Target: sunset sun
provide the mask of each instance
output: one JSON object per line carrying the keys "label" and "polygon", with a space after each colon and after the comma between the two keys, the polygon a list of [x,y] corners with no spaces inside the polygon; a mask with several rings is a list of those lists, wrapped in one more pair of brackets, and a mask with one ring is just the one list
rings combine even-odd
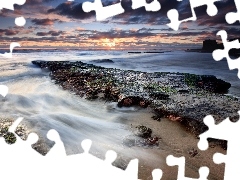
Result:
{"label": "sunset sun", "polygon": [[107,38],[106,38],[102,40],[102,45],[105,47],[111,48],[115,48],[116,44],[114,40],[111,40]]}

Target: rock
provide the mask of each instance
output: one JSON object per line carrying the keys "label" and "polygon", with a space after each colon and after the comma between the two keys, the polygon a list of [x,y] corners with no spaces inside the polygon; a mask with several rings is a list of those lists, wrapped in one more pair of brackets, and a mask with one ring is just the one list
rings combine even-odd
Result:
{"label": "rock", "polygon": [[199,77],[201,78],[197,81],[197,86],[211,92],[218,93],[226,93],[231,86],[231,84],[220,79],[217,79],[215,76],[203,75]]}
{"label": "rock", "polygon": [[197,82],[197,86],[212,92],[222,92],[228,90],[230,87],[231,86],[230,83],[227,83],[222,80],[217,79],[215,76],[201,76],[199,80]]}
{"label": "rock", "polygon": [[191,157],[195,157],[198,153],[199,152],[195,149],[193,148],[188,151],[188,152]]}
{"label": "rock", "polygon": [[[106,68],[81,62],[59,61],[55,62],[51,61],[33,61],[34,64],[44,69],[50,70],[50,76],[53,81],[64,89],[82,97],[86,97],[90,99],[94,99],[98,97],[104,100],[118,102],[118,107],[124,107],[137,106],[145,108],[150,106],[154,111],[155,115],[153,119],[160,121],[162,117],[168,117],[170,120],[179,122],[196,136],[206,131],[207,127],[203,122],[203,118],[208,114],[212,114],[217,123],[221,122],[224,118],[229,117],[234,121],[238,120],[236,113],[240,108],[239,100],[235,98],[229,97],[222,94],[217,94],[217,92],[224,92],[232,85],[213,76],[205,76],[186,73],[155,72],[151,73],[129,70],[124,70],[112,68]],[[138,134],[146,139],[139,137],[141,142],[148,138],[151,143],[151,129],[144,135],[144,128],[139,127]],[[224,149],[227,145],[223,143],[221,145]],[[129,144],[134,143],[130,139]]]}
{"label": "rock", "polygon": [[3,136],[5,140],[6,143],[9,144],[14,144],[16,141],[17,140],[15,135],[13,134],[15,133],[8,132],[3,135]]}
{"label": "rock", "polygon": [[185,93],[189,93],[189,91],[187,90],[178,90],[178,93],[185,94]]}
{"label": "rock", "polygon": [[170,114],[172,115],[167,116],[167,118],[168,118],[172,121],[181,121],[183,119],[179,116],[175,115]]}
{"label": "rock", "polygon": [[210,92],[217,93],[226,93],[231,86],[231,84],[220,79],[217,79],[215,76],[211,75],[199,75],[189,74],[185,74],[185,83],[189,86],[193,86],[198,88],[203,89]]}
{"label": "rock", "polygon": [[160,122],[161,121],[161,117],[157,116],[153,116],[151,117],[154,121],[155,120]]}
{"label": "rock", "polygon": [[159,141],[159,138],[155,136],[156,137],[150,137],[145,140],[145,145],[151,146],[158,145],[159,144],[158,139]]}
{"label": "rock", "polygon": [[168,111],[163,109],[164,108],[155,108],[153,112],[154,112],[156,116],[155,117],[155,118],[159,117],[158,118],[168,117],[170,115],[170,111],[169,113]]}
{"label": "rock", "polygon": [[150,138],[152,133],[152,130],[149,128],[145,126],[141,125],[140,125],[136,127],[137,129],[135,133],[137,136],[141,137],[147,139],[145,138]]}
{"label": "rock", "polygon": [[155,99],[162,100],[167,100],[169,97],[170,96],[164,93],[158,92],[153,92],[149,94],[149,96]]}
{"label": "rock", "polygon": [[109,59],[103,59],[99,60],[93,60],[89,62],[98,63],[114,63],[114,61]]}
{"label": "rock", "polygon": [[143,98],[136,96],[127,96],[129,97],[125,97],[118,102],[118,107],[130,107],[136,105],[137,105],[144,108],[149,107],[147,106],[151,103],[150,102]]}

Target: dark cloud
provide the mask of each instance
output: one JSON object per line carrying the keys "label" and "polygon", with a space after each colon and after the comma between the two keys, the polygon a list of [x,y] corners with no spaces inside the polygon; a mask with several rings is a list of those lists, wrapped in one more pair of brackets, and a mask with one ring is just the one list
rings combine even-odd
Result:
{"label": "dark cloud", "polygon": [[[230,12],[235,12],[237,11],[234,0],[228,0],[224,1],[220,1],[215,3],[216,6],[218,10],[218,14],[212,17],[209,16],[206,11],[207,10],[207,6],[204,6],[195,8],[195,12],[198,20],[197,21],[198,25],[201,26],[221,26],[219,25],[229,26],[226,21],[225,18],[226,14]],[[236,25],[237,25],[237,23],[233,24]]]}
{"label": "dark cloud", "polygon": [[9,36],[13,36],[19,34],[20,30],[10,29],[0,29],[0,35],[3,36],[4,35]]}
{"label": "dark cloud", "polygon": [[47,7],[46,4],[48,4],[50,2],[57,1],[55,0],[26,0],[26,2],[22,5],[14,5],[14,9],[15,11],[18,10],[21,12],[20,10],[27,8],[39,7],[41,10],[43,6],[44,7],[46,8]]}
{"label": "dark cloud", "polygon": [[[120,2],[125,11],[124,13],[113,17],[111,21],[108,22],[113,22],[116,20],[120,20],[121,22],[117,21],[118,23],[125,24],[146,24],[144,23],[153,24],[164,24],[169,23],[169,21],[167,17],[167,12],[171,9],[177,9],[179,12],[179,20],[184,19],[192,16],[190,7],[189,0],[186,0],[182,2],[180,2],[176,0],[157,0],[160,2],[161,6],[161,10],[157,12],[147,12],[144,7],[139,8],[135,10],[131,9],[132,4],[132,0],[122,0],[121,2],[118,0],[115,0],[111,1],[103,1],[102,0],[103,6],[107,6],[118,3]],[[49,13],[53,13],[71,18],[78,19],[87,19],[93,17],[95,17],[95,11],[92,11],[88,13],[84,12],[82,8],[82,3],[70,2],[64,2],[56,7],[48,10]],[[154,0],[149,0],[146,2],[150,3]],[[108,23],[107,21],[104,23]]]}
{"label": "dark cloud", "polygon": [[144,7],[139,8],[135,10],[131,9],[132,4],[131,0],[123,0],[121,3],[123,8],[125,9],[125,13],[113,17],[113,20],[116,20],[116,22],[124,24],[142,24],[161,25],[166,24],[170,22],[167,16],[167,12],[172,9],[177,9],[179,13],[179,18],[180,20],[188,18],[192,16],[191,12],[191,8],[188,0],[181,2],[174,0],[158,0],[158,1],[161,5],[161,9],[157,12],[147,12]]}
{"label": "dark cloud", "polygon": [[26,0],[25,5],[35,5],[37,4],[48,3],[56,0]]}
{"label": "dark cloud", "polygon": [[[225,28],[228,35],[228,40],[238,38],[240,38],[240,28]],[[218,31],[214,32],[217,33],[217,32]],[[219,35],[218,37],[220,37]]]}
{"label": "dark cloud", "polygon": [[37,32],[36,35],[39,36],[59,36],[65,34],[65,32],[63,31],[50,31],[46,32]]}
{"label": "dark cloud", "polygon": [[47,26],[52,25],[56,22],[61,22],[59,20],[55,19],[33,19],[31,22],[35,25],[40,25]]}
{"label": "dark cloud", "polygon": [[91,12],[92,13],[85,13],[82,8],[82,3],[68,2],[66,2],[59,5],[55,8],[50,9],[49,8],[48,13],[54,13],[59,15],[66,16],[70,18],[79,19],[86,19],[95,16],[95,13]]}

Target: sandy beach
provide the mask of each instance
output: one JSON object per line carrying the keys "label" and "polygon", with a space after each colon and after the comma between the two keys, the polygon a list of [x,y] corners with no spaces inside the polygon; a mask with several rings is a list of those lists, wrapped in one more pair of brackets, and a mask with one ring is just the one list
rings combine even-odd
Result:
{"label": "sandy beach", "polygon": [[[186,159],[186,172],[185,170],[186,177],[197,178],[199,177],[198,170],[200,167],[205,166],[209,167],[210,171],[208,178],[210,180],[222,180],[224,173],[224,164],[218,165],[213,162],[212,158],[214,153],[218,152],[224,154],[227,152],[218,146],[213,148],[209,147],[208,150],[204,151],[199,150],[197,144],[199,140],[191,133],[185,130],[187,129],[177,122],[173,122],[165,118],[160,121],[162,122],[153,121],[151,118],[151,113],[146,110],[135,114],[129,119],[128,123],[134,127],[140,124],[144,125],[152,129],[154,135],[160,137],[159,146],[154,148],[148,149],[149,156],[152,156],[153,153],[155,157],[161,157],[158,159],[151,159],[151,161],[145,162],[147,160],[141,159],[141,154],[137,154],[140,162],[139,171],[139,178],[144,179],[150,180],[153,178],[150,176],[152,169],[159,168],[163,170],[163,180],[174,180],[177,178],[178,166],[171,167],[166,164],[165,158],[169,155],[173,155],[176,157],[180,157],[184,156]],[[197,150],[197,155],[193,157],[190,155],[191,149]]]}

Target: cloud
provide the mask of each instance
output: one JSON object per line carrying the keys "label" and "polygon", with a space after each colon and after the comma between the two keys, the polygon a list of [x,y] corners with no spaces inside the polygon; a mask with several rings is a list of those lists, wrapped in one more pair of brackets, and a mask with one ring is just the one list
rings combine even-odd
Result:
{"label": "cloud", "polygon": [[65,32],[63,31],[50,31],[46,32],[37,32],[36,35],[39,36],[59,36],[65,34]]}
{"label": "cloud", "polygon": [[[212,17],[209,16],[206,12],[206,6],[199,7],[195,9],[196,14],[198,19],[197,22],[198,25],[201,26],[220,26],[222,25],[229,26],[225,19],[225,15],[230,12],[236,12],[237,10],[235,4],[233,0],[227,0],[225,1],[220,1],[215,3],[216,6],[218,10],[218,14]],[[234,25],[239,25],[239,23],[235,23]]]}
{"label": "cloud", "polygon": [[25,4],[30,5],[35,5],[37,4],[48,3],[56,0],[26,0]]}
{"label": "cloud", "polygon": [[3,35],[8,36],[13,36],[19,34],[20,30],[10,29],[0,29],[0,35],[3,36]]}
{"label": "cloud", "polygon": [[91,12],[89,13],[85,13],[82,8],[82,3],[68,2],[70,1],[63,3],[59,5],[55,8],[50,9],[49,8],[48,13],[52,13],[60,15],[70,17],[68,18],[81,19],[87,19],[92,17],[95,16],[95,13]]}
{"label": "cloud", "polygon": [[31,21],[34,25],[36,25],[49,26],[54,24],[56,22],[62,22],[60,20],[56,19],[47,19],[49,18],[45,19],[36,19],[36,18]]}
{"label": "cloud", "polygon": [[111,30],[103,32],[97,31],[91,33],[93,34],[89,34],[88,37],[88,38],[93,39],[101,39],[106,38],[110,39],[119,38],[137,38],[146,37],[155,36],[156,34],[151,32],[147,30],[144,31],[140,30],[127,30],[111,29]]}
{"label": "cloud", "polygon": [[[114,22],[122,24],[152,24],[159,25],[166,24],[170,22],[167,17],[167,12],[171,9],[177,9],[179,12],[179,20],[190,17],[192,16],[189,1],[186,1],[180,2],[176,0],[157,0],[160,2],[161,6],[161,10],[157,12],[147,12],[144,7],[134,10],[131,8],[132,4],[132,0],[122,0],[121,3],[122,7],[124,8],[125,12],[119,15],[113,17],[111,21],[106,21],[103,23],[112,23]],[[56,8],[52,8],[47,11],[50,13],[52,13],[68,17],[68,18],[84,20],[82,19],[88,19],[94,17],[95,19],[95,13],[96,12],[92,11],[88,13],[85,13],[82,8],[82,3],[70,2],[65,2],[61,4],[59,4]],[[112,1],[102,1],[103,5],[106,6],[118,3],[121,1],[117,0],[114,0]],[[152,0],[147,0],[148,3],[152,2]]]}
{"label": "cloud", "polygon": [[116,16],[112,18],[116,23],[127,24],[142,24],[161,25],[166,24],[170,22],[167,16],[167,12],[172,9],[177,9],[179,13],[179,18],[180,20],[191,17],[192,16],[191,12],[191,8],[189,2],[190,1],[185,1],[181,2],[174,0],[158,0],[158,1],[161,5],[161,9],[157,12],[147,12],[144,7],[139,8],[135,10],[131,9],[132,4],[131,0],[124,0],[120,2],[125,10],[125,13]]}

